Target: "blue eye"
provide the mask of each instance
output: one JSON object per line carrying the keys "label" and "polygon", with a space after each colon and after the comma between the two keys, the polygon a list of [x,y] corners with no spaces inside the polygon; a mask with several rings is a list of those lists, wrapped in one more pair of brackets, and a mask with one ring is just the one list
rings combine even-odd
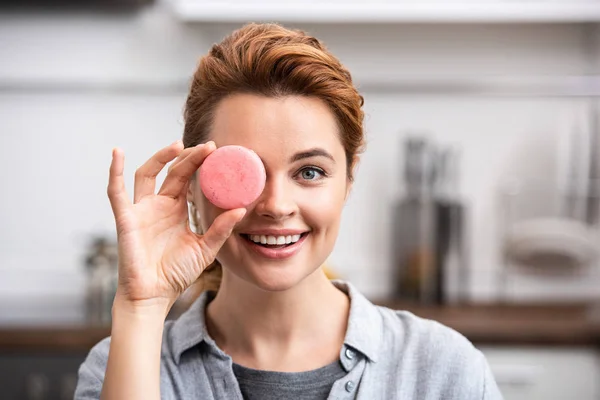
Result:
{"label": "blue eye", "polygon": [[302,179],[309,181],[314,181],[319,179],[323,177],[324,176],[324,172],[320,169],[315,167],[306,167],[300,171],[300,175]]}

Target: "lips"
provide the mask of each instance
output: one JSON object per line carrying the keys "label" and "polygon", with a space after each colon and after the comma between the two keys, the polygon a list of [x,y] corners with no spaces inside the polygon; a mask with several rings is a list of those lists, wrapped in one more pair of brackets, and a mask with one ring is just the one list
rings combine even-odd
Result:
{"label": "lips", "polygon": [[[256,254],[269,259],[285,259],[293,256],[299,252],[310,232],[301,232],[296,230],[296,231],[258,231],[247,234],[240,234],[243,244]],[[297,241],[285,244],[258,244],[251,240],[251,237],[261,236],[280,237],[294,236],[295,235],[300,235],[300,237]],[[265,233],[273,233],[272,235],[268,235]]]}

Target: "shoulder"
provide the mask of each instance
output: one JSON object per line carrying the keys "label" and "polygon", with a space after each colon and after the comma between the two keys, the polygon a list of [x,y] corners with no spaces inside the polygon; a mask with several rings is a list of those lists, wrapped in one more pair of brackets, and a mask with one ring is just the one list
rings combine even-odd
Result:
{"label": "shoulder", "polygon": [[438,322],[420,317],[410,312],[393,310],[383,307],[377,307],[382,319],[382,352],[396,354],[397,358],[387,366],[395,370],[397,377],[413,379],[419,392],[426,391],[441,395],[445,398],[486,399],[501,399],[485,356],[465,336],[453,329]]}
{"label": "shoulder", "polygon": [[455,330],[436,321],[420,317],[408,311],[400,311],[378,306],[376,306],[382,318],[384,340],[398,345],[402,345],[404,351],[411,352],[415,351],[428,353],[431,352],[440,356],[455,356],[467,354],[472,356],[477,350],[469,340],[463,335]]}

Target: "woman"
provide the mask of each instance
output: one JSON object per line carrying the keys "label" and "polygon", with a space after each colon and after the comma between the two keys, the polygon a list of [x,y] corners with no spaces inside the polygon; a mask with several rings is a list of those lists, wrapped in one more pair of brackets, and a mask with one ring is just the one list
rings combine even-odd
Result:
{"label": "woman", "polygon": [[[80,368],[76,399],[344,399],[496,399],[501,398],[484,356],[461,335],[437,323],[371,304],[351,284],[341,281],[331,282],[320,267],[332,250],[338,233],[342,209],[352,186],[353,172],[363,145],[363,99],[353,86],[349,72],[314,37],[273,24],[249,24],[231,34],[201,59],[187,99],[183,139],[159,151],[136,171],[133,203],[126,194],[123,182],[124,153],[114,149],[107,191],[115,217],[119,244],[119,285],[114,302],[111,336],[94,347]],[[196,173],[206,156],[218,147],[234,144],[251,148],[261,157],[267,172],[266,187],[258,199],[247,208],[224,211],[210,204],[199,189]],[[188,310],[176,320],[164,321],[176,298],[199,279],[217,286],[203,292]],[[163,184],[155,195],[155,177],[172,160]],[[188,222],[188,202],[199,233],[192,232]]]}

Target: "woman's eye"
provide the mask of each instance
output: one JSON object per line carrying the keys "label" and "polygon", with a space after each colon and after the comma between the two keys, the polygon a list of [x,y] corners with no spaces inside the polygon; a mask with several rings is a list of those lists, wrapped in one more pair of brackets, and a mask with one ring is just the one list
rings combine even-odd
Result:
{"label": "woman's eye", "polygon": [[317,180],[324,176],[324,175],[323,171],[317,168],[313,167],[308,167],[301,170],[300,173],[301,178],[305,180],[312,181]]}

